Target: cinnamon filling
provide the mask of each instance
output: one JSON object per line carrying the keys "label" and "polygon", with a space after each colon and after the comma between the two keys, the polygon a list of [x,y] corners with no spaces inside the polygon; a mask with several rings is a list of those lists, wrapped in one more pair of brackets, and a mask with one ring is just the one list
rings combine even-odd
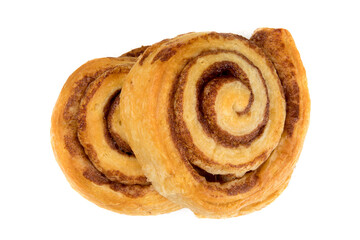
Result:
{"label": "cinnamon filling", "polygon": [[239,178],[232,174],[223,175],[219,174],[212,174],[197,166],[193,164],[191,164],[191,165],[196,172],[201,176],[205,178],[207,182],[218,182],[221,184],[237,179],[241,179]]}
{"label": "cinnamon filling", "polygon": [[[101,75],[104,74],[104,76],[116,67],[101,70],[76,82],[72,94],[69,98],[65,107],[63,115],[64,120],[67,126],[67,134],[64,136],[65,146],[71,155],[75,157],[79,157],[88,163],[88,167],[83,171],[83,176],[90,181],[98,185],[108,185],[112,190],[120,192],[129,197],[133,197],[134,198],[144,196],[149,190],[150,183],[147,180],[145,176],[138,177],[140,182],[144,182],[144,184],[124,184],[120,182],[113,181],[107,178],[104,173],[100,172],[93,164],[90,160],[90,158],[97,160],[96,152],[92,151],[91,152],[92,146],[86,146],[87,154],[85,152],[84,146],[82,146],[78,138],[77,133],[79,127],[77,122],[80,109],[80,103],[85,94],[87,87]],[[111,118],[112,110],[118,104],[117,99],[121,91],[119,90],[113,94],[109,101],[104,109],[104,122],[106,129],[104,132],[108,143],[113,149],[117,149],[118,152],[122,154],[132,155],[133,154],[128,144],[113,134],[109,130],[108,119]],[[126,179],[126,175],[121,176]]]}
{"label": "cinnamon filling", "polygon": [[[208,135],[222,145],[226,147],[236,148],[240,145],[250,145],[252,141],[253,141],[262,134],[264,128],[269,118],[269,99],[267,91],[267,102],[262,122],[250,133],[242,136],[234,136],[221,129],[216,122],[215,100],[216,98],[217,92],[224,83],[232,81],[240,81],[249,89],[251,93],[248,105],[243,112],[237,112],[238,116],[247,113],[250,109],[254,99],[249,80],[244,71],[235,63],[226,61],[225,61],[215,63],[205,70],[197,84],[197,113],[198,121],[201,123],[204,130]],[[205,91],[203,90],[210,84],[210,91],[204,95]],[[263,79],[263,83],[266,89],[265,83]]]}
{"label": "cinnamon filling", "polygon": [[[262,48],[267,56],[271,59],[277,71],[284,93],[286,101],[286,116],[284,128],[285,132],[292,136],[296,123],[300,120],[300,109],[299,105],[300,101],[300,93],[299,86],[295,78],[296,76],[295,68],[291,60],[282,56],[279,52],[281,53],[285,51],[285,44],[282,43],[282,37],[281,30],[276,28],[273,32],[263,31],[258,31],[249,39],[253,42],[258,46]],[[271,44],[275,42],[281,43],[276,45]]]}
{"label": "cinnamon filling", "polygon": [[108,184],[111,189],[122,193],[128,197],[130,197],[134,198],[144,196],[147,191],[150,184],[149,185],[145,185],[135,184],[129,185],[116,182],[110,180],[103,174],[94,167],[91,167],[84,171],[83,174],[84,177],[94,183],[98,185],[101,185]]}
{"label": "cinnamon filling", "polygon": [[[218,164],[209,158],[195,146],[191,135],[185,124],[183,117],[183,94],[190,66],[195,63],[197,58],[211,54],[216,54],[221,52],[237,54],[240,57],[244,58],[250,64],[257,69],[253,64],[241,54],[234,51],[218,50],[206,51],[193,59],[189,59],[187,65],[178,76],[174,82],[169,97],[170,104],[168,117],[172,138],[185,164],[193,175],[195,179],[202,182],[205,181],[208,188],[216,188],[217,190],[226,192],[231,195],[250,190],[257,182],[256,171],[250,171],[241,177],[237,177],[232,174],[213,174],[194,164],[194,160],[200,160],[214,165]],[[269,97],[265,81],[262,77],[262,82],[266,90],[267,101],[263,115],[263,119],[257,127],[250,133],[242,136],[234,136],[223,130],[217,125],[216,120],[215,101],[217,93],[223,84],[233,81],[239,81],[249,89],[250,93],[249,100],[244,110],[236,112],[239,116],[249,112],[254,100],[254,96],[250,84],[249,80],[245,73],[236,63],[227,61],[221,61],[210,65],[203,73],[197,83],[196,87],[197,101],[196,108],[198,121],[200,122],[205,133],[218,143],[226,147],[234,148],[240,145],[250,145],[257,137],[261,136],[269,118]],[[267,154],[265,153],[255,158],[258,160]],[[244,164],[237,166],[230,165],[233,167],[244,167]],[[214,185],[210,183],[219,183]]]}
{"label": "cinnamon filling", "polygon": [[129,156],[134,156],[133,152],[130,147],[117,133],[112,130],[112,122],[111,120],[115,111],[115,110],[119,104],[120,100],[120,96],[121,90],[117,90],[110,98],[104,109],[104,125],[107,126],[105,129],[104,133],[107,141],[110,147],[116,150],[121,154],[126,154]]}

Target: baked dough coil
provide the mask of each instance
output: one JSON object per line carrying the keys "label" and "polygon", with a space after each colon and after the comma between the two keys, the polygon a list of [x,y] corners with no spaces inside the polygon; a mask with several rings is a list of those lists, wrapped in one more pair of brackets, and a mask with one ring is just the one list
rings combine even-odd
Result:
{"label": "baked dough coil", "polygon": [[133,67],[128,75],[121,94],[120,116],[129,144],[137,157],[147,178],[151,181],[158,192],[172,201],[190,209],[199,217],[220,218],[242,215],[262,208],[274,200],[284,189],[287,185],[300,153],[309,122],[310,103],[305,72],[300,57],[290,33],[283,29],[258,29],[250,40],[234,34],[210,33],[190,33],[162,41],[148,48]]}
{"label": "baked dough coil", "polygon": [[147,47],[132,50],[118,58],[103,58],[95,59],[86,63],[79,68],[69,77],[62,90],[55,106],[52,117],[51,138],[53,149],[57,160],[71,186],[87,199],[104,208],[117,212],[132,215],[147,215],[167,213],[180,208],[157,193],[144,175],[138,162],[126,141],[119,117],[119,103],[123,82],[137,58]]}

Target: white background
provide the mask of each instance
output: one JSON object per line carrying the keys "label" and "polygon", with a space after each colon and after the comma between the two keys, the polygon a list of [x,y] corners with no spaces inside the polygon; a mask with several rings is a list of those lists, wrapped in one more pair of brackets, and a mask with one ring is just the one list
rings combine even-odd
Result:
{"label": "white background", "polygon": [[[0,177],[0,239],[192,239],[196,237],[200,239],[325,239],[331,237],[339,239],[360,239],[360,217],[359,96],[360,18],[356,1],[229,1],[152,1],[141,2],[127,1],[1,1],[0,6],[0,97],[1,115],[0,120],[1,158]],[[205,31],[232,32],[248,37],[258,27],[281,27],[289,29],[295,40],[306,68],[312,104],[311,120],[303,151],[289,186],[277,200],[263,210],[241,217],[220,220],[198,219],[188,210],[153,217],[133,217],[117,214],[100,208],[84,199],[70,187],[55,160],[51,149],[49,132],[52,109],[60,91],[67,78],[75,69],[88,60],[99,57],[118,56],[135,47],[149,44],[190,31]]]}

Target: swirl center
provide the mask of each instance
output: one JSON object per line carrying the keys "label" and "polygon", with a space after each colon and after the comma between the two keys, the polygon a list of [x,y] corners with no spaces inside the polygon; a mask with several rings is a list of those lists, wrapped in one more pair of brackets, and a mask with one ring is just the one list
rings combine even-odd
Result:
{"label": "swirl center", "polygon": [[[266,140],[265,136],[270,132],[276,133],[276,129],[270,127],[274,124],[269,119],[276,118],[278,114],[271,109],[268,85],[261,71],[250,60],[240,53],[225,50],[206,51],[189,61],[179,75],[178,80],[174,85],[174,110],[171,117],[175,122],[176,138],[182,141],[182,145],[178,145],[180,151],[186,154],[186,159],[193,165],[213,175],[234,175],[239,178],[244,175],[247,171],[255,169],[266,160],[274,145]],[[275,80],[273,85],[278,86]],[[281,112],[279,120],[281,121]]]}

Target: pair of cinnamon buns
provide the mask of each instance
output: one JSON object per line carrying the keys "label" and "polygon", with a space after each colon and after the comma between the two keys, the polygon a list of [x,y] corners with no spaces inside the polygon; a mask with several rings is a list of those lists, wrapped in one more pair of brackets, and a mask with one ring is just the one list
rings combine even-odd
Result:
{"label": "pair of cinnamon buns", "polygon": [[152,215],[166,213],[185,207],[189,208],[199,217],[219,218],[239,216],[262,208],[272,202],[286,187],[300,154],[309,122],[310,102],[305,71],[293,39],[286,29],[257,29],[249,40],[236,34],[209,32],[183,34],[171,39],[166,39],[151,46],[135,49],[119,57],[94,59],[81,66],[67,80],[56,103],[52,116],[51,140],[55,156],[71,186],[86,198],[101,207],[120,213],[132,215]]}

